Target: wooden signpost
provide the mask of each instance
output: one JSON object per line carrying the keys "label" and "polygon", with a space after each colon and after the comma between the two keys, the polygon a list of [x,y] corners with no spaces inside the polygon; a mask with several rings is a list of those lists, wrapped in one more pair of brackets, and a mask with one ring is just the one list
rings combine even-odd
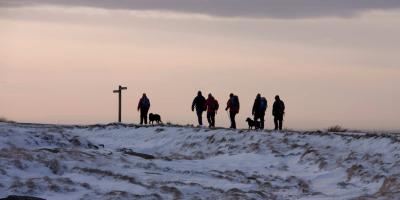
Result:
{"label": "wooden signpost", "polygon": [[121,115],[122,105],[121,106],[122,100],[122,90],[126,90],[128,88],[126,87],[122,87],[120,84],[118,90],[114,90],[113,93],[118,93],[119,97],[118,113],[118,122],[121,123],[122,119]]}

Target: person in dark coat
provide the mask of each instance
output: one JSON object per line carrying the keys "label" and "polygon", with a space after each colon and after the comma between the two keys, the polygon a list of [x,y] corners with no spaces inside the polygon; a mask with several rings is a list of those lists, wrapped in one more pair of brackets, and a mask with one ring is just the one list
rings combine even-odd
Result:
{"label": "person in dark coat", "polygon": [[227,103],[227,106],[225,110],[228,111],[229,109],[229,113],[231,124],[230,128],[236,129],[236,127],[235,116],[239,113],[240,107],[239,99],[238,96],[237,96],[232,93],[228,96],[230,97]]}
{"label": "person in dark coat", "polygon": [[275,101],[273,105],[273,109],[272,113],[274,117],[275,130],[282,130],[283,122],[283,117],[285,113],[285,105],[283,101],[282,101],[278,95],[275,96]]}
{"label": "person in dark coat", "polygon": [[142,125],[144,121],[144,124],[147,124],[147,115],[150,108],[150,101],[147,97],[145,93],[143,93],[142,97],[139,101],[138,105],[137,110],[140,111],[140,124]]}
{"label": "person in dark coat", "polygon": [[254,121],[260,121],[260,129],[264,129],[265,115],[266,110],[267,106],[267,101],[265,97],[261,97],[261,95],[259,94],[257,94],[256,98],[253,105],[252,112],[252,113],[254,117]]}
{"label": "person in dark coat", "polygon": [[202,95],[201,91],[198,91],[198,93],[196,97],[194,98],[191,109],[192,109],[193,112],[196,108],[196,112],[198,119],[199,126],[201,126],[203,125],[202,120],[202,115],[203,113],[206,109],[206,100],[204,96]]}
{"label": "person in dark coat", "polygon": [[207,118],[209,125],[210,129],[212,127],[215,127],[215,116],[217,111],[219,107],[218,101],[211,95],[213,94],[209,94],[207,100],[206,99],[207,114]]}
{"label": "person in dark coat", "polygon": [[261,109],[261,129],[264,129],[264,125],[265,121],[266,121],[264,117],[265,117],[265,115],[268,105],[267,99],[264,97],[262,97],[261,100],[260,111]]}

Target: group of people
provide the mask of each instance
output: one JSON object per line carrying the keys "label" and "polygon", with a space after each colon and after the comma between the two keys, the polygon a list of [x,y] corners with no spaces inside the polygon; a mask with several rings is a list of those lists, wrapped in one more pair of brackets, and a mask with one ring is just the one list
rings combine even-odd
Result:
{"label": "group of people", "polygon": [[194,99],[192,105],[192,110],[193,112],[196,108],[196,113],[198,118],[198,122],[201,127],[203,125],[202,120],[202,115],[204,111],[207,111],[207,118],[209,125],[209,127],[215,127],[215,116],[219,108],[219,104],[217,100],[211,95],[213,94],[209,94],[207,100],[202,94],[200,90],[197,95]]}
{"label": "group of people", "polygon": [[[215,126],[215,117],[219,108],[219,103],[211,93],[208,95],[207,99],[203,96],[201,91],[198,91],[197,95],[194,99],[191,108],[194,113],[195,110],[197,115],[199,126],[203,125],[202,117],[204,112],[206,111],[207,120],[210,128]],[[258,93],[254,102],[252,110],[252,114],[254,117],[254,121],[260,122],[260,129],[264,129],[265,115],[268,105],[267,99],[259,94]],[[274,118],[275,130],[282,130],[283,122],[283,118],[285,111],[285,105],[278,95],[276,95],[272,110],[272,114]],[[229,96],[225,110],[229,112],[229,116],[231,123],[230,129],[236,129],[236,116],[239,112],[240,108],[240,104],[238,96],[232,93]],[[140,113],[140,124],[147,124],[147,120],[148,112],[150,108],[150,101],[146,94],[144,93],[139,101],[137,108]]]}
{"label": "group of people", "polygon": [[[197,95],[194,99],[192,105],[192,111],[196,110],[199,126],[203,126],[202,119],[203,112],[207,111],[207,119],[209,123],[209,127],[215,127],[215,116],[219,107],[218,101],[210,93],[207,99],[203,96],[200,90]],[[258,93],[254,102],[252,110],[252,114],[254,117],[254,121],[260,122],[260,129],[264,129],[265,115],[268,105],[267,99],[259,94]],[[272,113],[274,117],[275,130],[282,130],[283,122],[283,118],[285,111],[285,105],[278,95],[275,97],[275,101],[273,105],[273,109]],[[240,108],[240,104],[238,96],[232,93],[231,93],[227,102],[226,111],[229,111],[229,115],[231,123],[230,128],[236,129],[236,122],[235,117],[239,112]]]}

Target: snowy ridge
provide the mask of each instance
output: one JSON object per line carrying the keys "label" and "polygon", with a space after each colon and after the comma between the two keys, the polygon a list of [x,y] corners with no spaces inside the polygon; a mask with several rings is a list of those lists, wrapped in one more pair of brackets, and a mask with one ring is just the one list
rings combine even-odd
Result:
{"label": "snowy ridge", "polygon": [[[400,199],[400,136],[393,134],[344,133],[339,134],[316,132],[262,132],[242,130],[208,129],[179,126],[166,126],[142,127],[134,125],[122,125],[64,126],[52,125],[0,123],[0,198],[13,194],[36,196],[48,199],[352,199],[360,197],[364,199]],[[148,160],[129,154],[129,150],[155,156],[154,160]]]}

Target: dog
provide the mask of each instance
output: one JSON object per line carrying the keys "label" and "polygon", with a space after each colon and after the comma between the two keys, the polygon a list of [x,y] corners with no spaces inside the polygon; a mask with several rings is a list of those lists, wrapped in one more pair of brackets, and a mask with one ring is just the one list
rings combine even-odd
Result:
{"label": "dog", "polygon": [[154,124],[155,121],[158,125],[159,124],[162,123],[161,118],[162,117],[158,114],[156,114],[150,113],[149,116],[149,123]]}
{"label": "dog", "polygon": [[246,121],[247,122],[249,126],[249,130],[251,130],[254,126],[254,129],[260,129],[261,125],[262,124],[258,121],[255,121],[250,118],[247,118]]}

